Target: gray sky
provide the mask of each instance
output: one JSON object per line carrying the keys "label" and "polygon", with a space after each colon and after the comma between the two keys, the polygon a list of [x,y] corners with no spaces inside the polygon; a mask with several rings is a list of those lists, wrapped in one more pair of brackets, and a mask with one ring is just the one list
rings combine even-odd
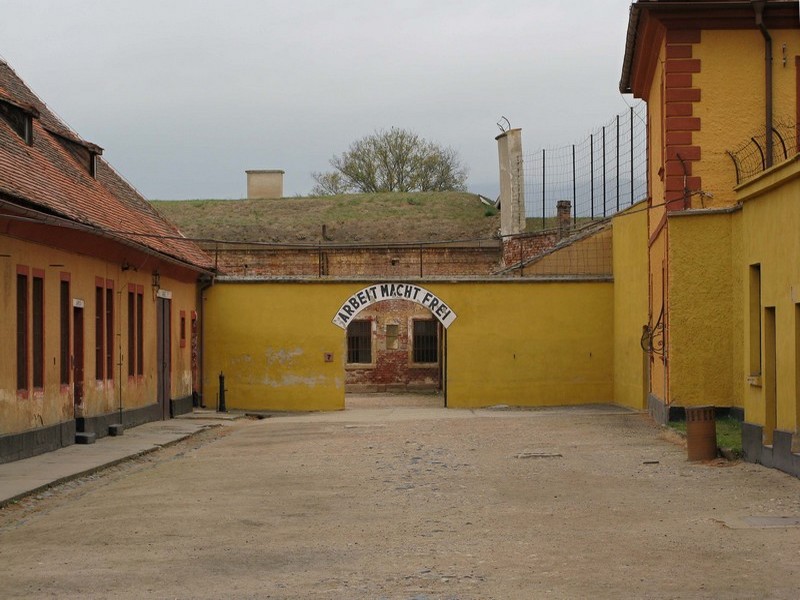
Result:
{"label": "gray sky", "polygon": [[394,126],[408,128],[429,140],[456,149],[469,169],[468,189],[491,196],[497,195],[496,124],[502,114],[523,131],[524,151],[574,143],[627,107],[618,90],[630,0],[586,0],[579,2],[535,0],[402,0],[287,1],[255,0],[4,0],[0,25],[0,54],[36,93],[82,137],[105,148],[105,158],[149,199],[238,198],[246,195],[245,169],[284,169],[285,195],[308,194],[313,184],[310,173],[329,169],[328,160],[362,136]]}

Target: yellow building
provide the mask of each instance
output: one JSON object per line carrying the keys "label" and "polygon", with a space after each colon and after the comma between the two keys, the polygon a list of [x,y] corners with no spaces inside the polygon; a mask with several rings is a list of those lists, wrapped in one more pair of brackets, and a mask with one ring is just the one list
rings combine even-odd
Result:
{"label": "yellow building", "polygon": [[797,3],[788,1],[746,2],[723,0],[716,2],[637,2],[632,5],[620,90],[644,99],[648,105],[649,196],[646,215],[648,311],[643,343],[650,353],[646,373],[649,409],[662,422],[675,407],[713,405],[744,414],[746,458],[800,473],[789,448],[796,443],[798,428],[798,347],[794,339],[794,291],[800,272],[794,248],[797,194],[796,173],[800,35]]}
{"label": "yellow building", "polygon": [[122,432],[121,428],[191,410],[193,390],[193,331],[197,331],[197,280],[210,274],[211,261],[198,247],[186,240],[101,158],[102,148],[81,139],[65,125],[34,95],[8,65],[0,60],[0,313],[6,316],[0,320],[0,377],[0,462],[21,458],[80,441],[90,443],[95,437]]}

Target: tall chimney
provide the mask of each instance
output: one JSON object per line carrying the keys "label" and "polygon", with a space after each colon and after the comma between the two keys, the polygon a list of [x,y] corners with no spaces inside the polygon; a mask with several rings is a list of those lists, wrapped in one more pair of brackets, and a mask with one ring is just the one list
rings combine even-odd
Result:
{"label": "tall chimney", "polygon": [[557,201],[557,218],[558,238],[561,239],[568,235],[571,225],[571,202],[567,200]]}

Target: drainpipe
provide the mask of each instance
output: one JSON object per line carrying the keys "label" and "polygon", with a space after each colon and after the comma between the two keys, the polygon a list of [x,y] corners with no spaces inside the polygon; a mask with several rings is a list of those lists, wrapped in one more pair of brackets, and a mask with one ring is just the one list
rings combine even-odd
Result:
{"label": "drainpipe", "polygon": [[765,42],[765,127],[766,155],[765,168],[767,169],[773,166],[773,139],[772,135],[773,125],[773,87],[772,83],[773,75],[772,39],[763,19],[766,0],[752,0],[752,4],[755,14],[755,23],[763,35]]}
{"label": "drainpipe", "polygon": [[198,384],[201,407],[205,407],[204,386],[203,382],[204,378],[204,360],[205,338],[205,316],[204,301],[203,297],[204,291],[213,286],[214,282],[214,277],[212,276],[208,279],[201,279],[198,291],[197,303],[199,324],[198,363]]}

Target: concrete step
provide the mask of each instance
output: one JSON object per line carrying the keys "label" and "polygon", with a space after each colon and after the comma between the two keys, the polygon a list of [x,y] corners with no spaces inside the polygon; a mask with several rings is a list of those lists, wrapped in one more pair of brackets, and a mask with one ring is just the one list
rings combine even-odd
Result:
{"label": "concrete step", "polygon": [[96,434],[92,432],[76,432],[75,437],[75,444],[94,444],[96,440]]}

